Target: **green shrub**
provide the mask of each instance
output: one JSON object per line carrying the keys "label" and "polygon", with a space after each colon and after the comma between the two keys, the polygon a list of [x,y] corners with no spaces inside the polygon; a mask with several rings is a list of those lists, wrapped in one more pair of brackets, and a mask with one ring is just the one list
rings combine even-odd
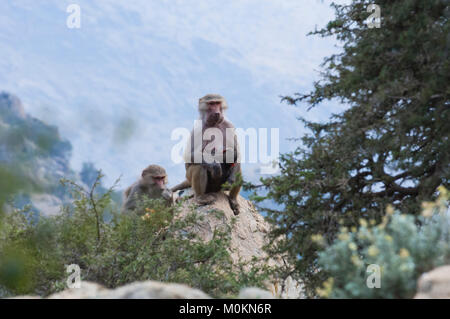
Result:
{"label": "green shrub", "polygon": [[[450,263],[450,219],[448,201],[450,194],[441,186],[439,198],[434,202],[427,202],[422,205],[422,216],[416,218],[410,215],[402,214],[388,206],[386,215],[380,224],[376,225],[374,221],[360,220],[359,230],[342,227],[337,239],[333,243],[319,253],[319,264],[321,268],[329,277],[322,287],[317,290],[319,296],[330,298],[410,298],[414,296],[418,277],[424,272],[428,271],[437,266]],[[367,281],[372,272],[367,272],[367,267],[372,264],[379,265],[381,272],[381,288],[368,288]],[[324,242],[322,236],[313,236],[313,240],[320,245]]]}
{"label": "green shrub", "polygon": [[[206,242],[199,239],[195,232],[190,231],[203,219],[192,210],[185,216],[180,215],[180,204],[174,207],[168,207],[160,200],[143,200],[134,213],[121,214],[112,209],[111,193],[113,188],[102,194],[95,191],[100,182],[100,174],[90,190],[85,190],[78,184],[65,180],[64,184],[70,187],[74,198],[73,205],[64,207],[60,215],[52,217],[41,217],[36,221],[24,210],[19,210],[6,214],[0,222],[0,292],[4,295],[31,294],[47,295],[66,288],[66,280],[70,274],[66,273],[66,265],[76,264],[81,267],[81,280],[96,282],[112,288],[136,281],[148,280],[183,283],[202,290],[215,297],[232,297],[244,286],[257,286],[262,287],[269,274],[268,269],[259,265],[256,260],[248,263],[240,263],[233,265],[229,252],[232,225],[214,231],[212,240]],[[224,213],[217,211],[211,213],[219,215]],[[105,212],[112,214],[105,218]]]}

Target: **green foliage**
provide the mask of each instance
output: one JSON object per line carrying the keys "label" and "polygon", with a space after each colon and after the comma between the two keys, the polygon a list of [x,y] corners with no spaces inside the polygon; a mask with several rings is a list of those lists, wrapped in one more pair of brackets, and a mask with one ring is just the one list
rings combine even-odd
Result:
{"label": "green foliage", "polygon": [[[105,221],[105,211],[110,208],[112,189],[105,193],[99,193],[94,190],[100,185],[101,174],[99,174],[91,189],[87,190],[72,181],[65,180],[61,181],[71,189],[74,200],[72,205],[63,208],[62,214],[54,217],[42,217],[36,222],[22,210],[6,214],[0,225],[0,292],[2,287],[12,294],[32,294],[47,295],[65,288],[67,276],[65,265],[76,264],[81,267],[81,280],[97,282],[112,288],[136,281],[149,280],[184,283],[217,297],[228,297],[236,295],[243,285],[262,286],[269,273],[267,268],[258,266],[256,261],[233,265],[229,252],[230,236],[233,225],[220,229],[215,229],[212,240],[206,242],[200,239],[193,230],[202,219],[193,210],[185,216],[180,216],[180,206],[168,207],[160,200],[143,199],[136,211],[128,214],[114,213],[111,221]],[[222,212],[210,212],[220,218]]]}
{"label": "green foliage", "polygon": [[19,170],[15,168],[10,165],[0,164],[0,216],[3,208],[3,204],[9,200],[11,196],[22,190],[27,191],[38,191],[39,189],[38,185],[30,178],[26,176]]}
{"label": "green foliage", "polygon": [[343,113],[334,115],[327,123],[303,122],[312,132],[301,139],[302,143],[294,152],[282,155],[280,159],[280,175],[262,179],[262,185],[267,192],[259,201],[273,200],[281,209],[266,209],[268,220],[274,225],[271,254],[288,254],[290,263],[295,266],[295,276],[303,281],[308,295],[314,295],[316,286],[325,279],[317,263],[317,247],[311,243],[311,234],[321,234],[329,244],[334,240],[339,230],[340,220],[347,227],[355,226],[360,218],[371,219],[380,222],[388,204],[392,203],[396,209],[415,215],[420,212],[420,202],[434,199],[439,185],[450,188],[450,126],[447,121],[450,117],[449,81],[450,67],[448,36],[450,29],[448,0],[417,0],[399,1],[381,0],[376,2],[381,8],[381,28],[369,29],[364,22],[368,17],[367,6],[374,1],[354,0],[348,5],[334,5],[337,17],[323,29],[311,33],[320,36],[335,36],[342,44],[342,51],[325,59],[320,80],[314,83],[313,91],[283,98],[291,104],[306,103],[311,109],[327,99],[347,104],[349,108]]}
{"label": "green foliage", "polygon": [[[109,189],[103,186],[100,179],[103,177],[101,170],[98,170],[93,163],[89,162],[83,162],[82,169],[80,173],[80,177],[81,181],[86,185],[90,186],[95,184],[95,187],[93,187],[95,195],[100,195],[108,193],[111,198],[116,204],[115,206],[121,206],[122,202],[122,192]],[[109,212],[106,212],[106,215],[110,215]]]}
{"label": "green foliage", "polygon": [[[423,273],[432,269],[437,266],[450,263],[450,215],[449,204],[450,194],[442,187],[441,194],[435,203],[425,203],[423,213],[417,220],[411,215],[402,214],[388,206],[387,214],[379,225],[362,219],[360,228],[351,230],[346,227],[342,227],[336,241],[319,253],[319,265],[329,277],[322,288],[316,290],[321,297],[336,298],[410,298],[414,296],[418,277]],[[369,288],[365,282],[370,274],[366,272],[367,267],[373,264],[380,266],[381,274],[380,288]],[[312,238],[319,245],[324,242],[320,235]]]}
{"label": "green foliage", "polygon": [[[56,263],[59,252],[53,249],[56,244],[55,229],[55,225],[50,222],[46,219],[41,219],[36,223],[32,217],[31,211],[27,207],[22,210],[17,210],[12,213],[4,214],[4,218],[0,222],[0,287],[2,284],[5,288],[18,294],[26,294],[36,287],[36,293],[44,293],[42,280],[54,279],[58,275],[60,266]],[[44,276],[40,276],[41,272]]]}

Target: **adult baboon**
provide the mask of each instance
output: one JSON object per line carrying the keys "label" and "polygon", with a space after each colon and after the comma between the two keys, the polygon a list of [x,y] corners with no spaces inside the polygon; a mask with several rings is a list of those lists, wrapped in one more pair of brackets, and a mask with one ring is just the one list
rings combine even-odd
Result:
{"label": "adult baboon", "polygon": [[168,178],[165,169],[158,165],[150,165],[142,171],[141,178],[125,190],[122,211],[133,210],[137,207],[137,201],[142,200],[144,195],[145,196],[150,199],[155,199],[162,198],[170,205],[173,201],[172,191],[167,188]]}
{"label": "adult baboon", "polygon": [[235,215],[239,215],[239,206],[237,199],[241,187],[240,183],[236,183],[238,174],[241,177],[240,154],[234,127],[231,122],[224,118],[224,112],[228,107],[225,99],[221,96],[217,94],[208,94],[199,100],[200,126],[196,125],[191,133],[191,137],[186,148],[184,157],[186,170],[186,181],[172,188],[172,192],[192,186],[194,192],[196,202],[201,205],[211,204],[214,200],[214,196],[209,193],[219,192],[223,184],[227,182],[233,185],[230,190],[229,197],[229,203]]}

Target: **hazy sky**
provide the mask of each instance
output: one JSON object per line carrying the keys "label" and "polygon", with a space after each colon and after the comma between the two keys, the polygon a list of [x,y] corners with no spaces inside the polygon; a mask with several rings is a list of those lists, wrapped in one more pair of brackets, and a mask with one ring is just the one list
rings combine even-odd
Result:
{"label": "hazy sky", "polygon": [[[305,107],[295,108],[280,102],[280,95],[289,95],[299,91],[306,92],[317,78],[323,58],[339,50],[334,39],[307,36],[308,32],[325,25],[333,16],[330,1],[308,0],[121,0],[83,1],[43,0],[9,0],[0,2],[0,88],[16,95],[23,101],[27,112],[47,123],[57,125],[62,135],[73,143],[72,168],[79,170],[83,162],[92,161],[107,174],[107,184],[122,175],[122,188],[133,181],[144,167],[152,163],[163,165],[169,172],[171,186],[184,179],[184,165],[172,163],[170,155],[171,149],[178,142],[170,140],[174,128],[184,127],[190,130],[197,115],[196,106],[200,97],[208,93],[219,93],[226,97],[230,106],[227,116],[238,128],[280,128],[280,152],[292,151],[298,143],[285,140],[292,137],[299,137],[306,132],[296,117],[300,115],[310,119],[326,121],[331,113],[339,113],[345,107],[335,103],[327,103],[307,113]],[[81,29],[69,29],[66,24],[68,5],[75,3],[81,7]],[[258,177],[258,165],[244,165],[244,177],[254,180]]]}

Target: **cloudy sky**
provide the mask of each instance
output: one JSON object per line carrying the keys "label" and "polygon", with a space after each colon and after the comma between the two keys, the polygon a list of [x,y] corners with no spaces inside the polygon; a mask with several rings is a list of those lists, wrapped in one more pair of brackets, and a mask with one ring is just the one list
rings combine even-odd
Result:
{"label": "cloudy sky", "polygon": [[[299,91],[307,92],[317,78],[324,57],[340,50],[335,39],[307,36],[308,32],[325,25],[333,16],[330,1],[310,0],[106,0],[99,1],[82,0],[8,0],[0,2],[0,89],[17,95],[23,102],[27,112],[49,124],[57,125],[62,135],[73,143],[72,168],[79,170],[83,162],[91,161],[105,172],[108,184],[122,175],[122,188],[133,181],[144,167],[152,163],[163,165],[170,172],[170,184],[174,185],[184,178],[184,165],[171,161],[171,150],[177,142],[170,139],[175,128],[191,128],[197,115],[196,106],[200,97],[208,93],[219,93],[226,97],[230,106],[227,116],[237,128],[279,128],[281,153],[293,150],[297,144],[286,139],[300,136],[306,132],[296,117],[300,115],[313,120],[326,121],[331,114],[341,112],[346,107],[332,101],[306,113],[306,107],[295,108],[280,102],[280,95],[289,95]],[[69,29],[66,24],[69,14],[65,11],[70,4],[78,4],[81,10],[81,28]],[[244,174],[247,179],[255,180],[259,177],[257,165],[244,165]]]}

